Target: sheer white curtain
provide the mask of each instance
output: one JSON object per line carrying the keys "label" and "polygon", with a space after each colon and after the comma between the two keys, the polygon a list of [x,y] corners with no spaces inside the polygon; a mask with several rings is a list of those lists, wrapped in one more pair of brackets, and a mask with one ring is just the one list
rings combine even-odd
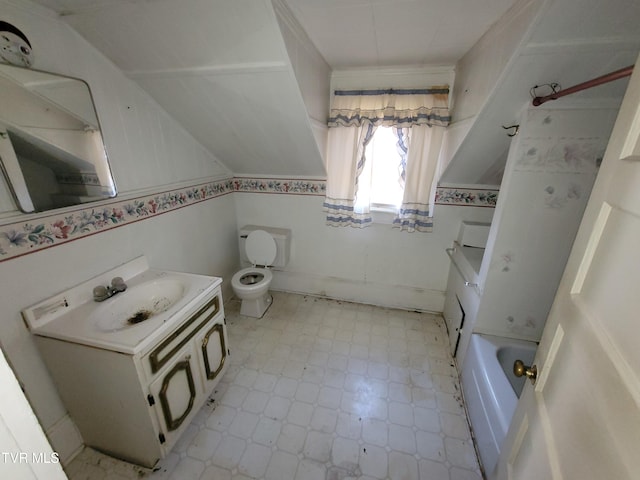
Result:
{"label": "sheer white curtain", "polygon": [[345,226],[364,227],[371,223],[371,218],[368,203],[361,196],[359,199],[358,179],[365,165],[365,150],[376,128],[373,124],[367,122],[359,126],[353,126],[329,129],[326,164],[327,176],[326,197],[323,206],[327,214],[326,219],[327,224],[334,226]]}
{"label": "sheer white curtain", "polygon": [[418,231],[423,232],[428,232],[432,230],[433,224],[432,214],[436,180],[435,175],[444,129],[431,127],[424,125],[412,126],[409,132],[408,152],[403,200],[397,216],[394,222],[394,226],[410,232]]}
{"label": "sheer white curtain", "polygon": [[429,205],[433,180],[442,134],[432,132],[448,125],[450,118],[448,108],[448,86],[423,89],[399,90],[378,90],[336,91],[330,115],[327,154],[327,193],[323,208],[327,213],[327,225],[364,227],[371,223],[367,199],[362,199],[362,192],[358,188],[358,178],[366,162],[365,153],[366,146],[378,126],[389,126],[396,127],[400,144],[406,148],[405,191],[402,207],[394,224],[406,231],[428,231],[431,224]]}

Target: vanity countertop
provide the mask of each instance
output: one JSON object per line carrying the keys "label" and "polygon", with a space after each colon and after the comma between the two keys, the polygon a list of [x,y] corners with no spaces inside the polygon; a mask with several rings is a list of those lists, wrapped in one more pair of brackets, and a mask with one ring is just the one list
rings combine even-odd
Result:
{"label": "vanity countertop", "polygon": [[[170,332],[205,303],[222,282],[222,278],[195,274],[150,269],[146,263],[137,259],[131,262],[23,310],[23,316],[33,334],[130,354],[144,352]],[[168,307],[138,323],[127,323],[125,319],[135,313],[137,300],[135,296],[140,287],[149,287],[162,282],[178,282],[182,289],[182,296]],[[123,277],[128,289],[102,302],[95,302],[92,297],[92,291],[94,286],[108,283],[115,276]],[[113,321],[114,316],[125,318],[119,324]],[[130,267],[133,262],[138,262],[135,269]]]}

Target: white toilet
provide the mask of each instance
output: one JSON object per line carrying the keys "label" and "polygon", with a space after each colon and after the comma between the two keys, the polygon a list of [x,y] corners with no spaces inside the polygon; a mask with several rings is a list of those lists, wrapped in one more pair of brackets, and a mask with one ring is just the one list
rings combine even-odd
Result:
{"label": "white toilet", "polygon": [[288,262],[289,257],[291,230],[285,229],[248,225],[240,229],[239,243],[241,264],[250,266],[239,271],[232,277],[231,283],[236,297],[242,300],[240,314],[257,318],[261,318],[272,303],[272,297],[269,293],[269,288],[273,277],[269,267],[284,267]]}

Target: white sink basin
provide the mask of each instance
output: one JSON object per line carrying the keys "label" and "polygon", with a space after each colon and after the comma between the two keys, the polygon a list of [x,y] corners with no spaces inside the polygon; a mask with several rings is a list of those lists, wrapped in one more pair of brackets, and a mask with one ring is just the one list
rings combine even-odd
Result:
{"label": "white sink basin", "polygon": [[[136,354],[144,351],[169,333],[175,325],[196,310],[197,306],[210,299],[216,289],[222,282],[221,278],[188,273],[150,269],[145,256],[137,258],[23,310],[22,314],[31,331],[36,335],[117,351],[128,354]],[[94,302],[93,297],[94,287],[109,285],[114,277],[122,277],[129,288],[101,302]]]}
{"label": "white sink basin", "polygon": [[170,277],[151,280],[127,289],[126,291],[117,294],[101,303],[91,314],[88,319],[90,324],[94,324],[97,329],[103,332],[115,332],[145,324],[150,319],[168,310],[185,295],[185,286],[179,279]]}

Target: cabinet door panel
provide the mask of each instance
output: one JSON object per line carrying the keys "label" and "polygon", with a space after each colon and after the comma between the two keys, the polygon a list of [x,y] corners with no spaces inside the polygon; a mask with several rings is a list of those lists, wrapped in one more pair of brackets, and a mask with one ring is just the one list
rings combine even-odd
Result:
{"label": "cabinet door panel", "polygon": [[227,349],[228,343],[226,333],[226,328],[223,318],[219,318],[213,325],[207,326],[197,338],[196,343],[198,347],[200,356],[204,383],[206,392],[219,381],[226,365]]}
{"label": "cabinet door panel", "polygon": [[185,359],[176,363],[167,373],[163,379],[162,386],[159,393],[159,398],[167,426],[170,430],[174,430],[179,427],[186,417],[191,411],[193,407],[196,395],[196,388],[189,360]]}
{"label": "cabinet door panel", "polygon": [[170,448],[190,419],[200,406],[202,394],[202,388],[198,378],[198,370],[197,355],[193,344],[190,344],[175,356],[175,360],[167,366],[150,386],[150,391],[155,400],[154,406],[161,428],[161,432],[165,437],[166,447]]}

